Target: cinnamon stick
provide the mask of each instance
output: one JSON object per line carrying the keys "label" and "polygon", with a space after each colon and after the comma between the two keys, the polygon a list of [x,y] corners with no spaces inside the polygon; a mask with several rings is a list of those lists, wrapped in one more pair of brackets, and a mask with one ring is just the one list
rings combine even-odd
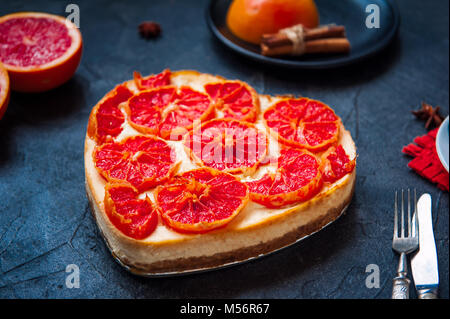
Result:
{"label": "cinnamon stick", "polygon": [[[324,54],[347,53],[349,52],[351,47],[348,39],[344,38],[330,38],[326,39],[321,39],[309,41],[305,41],[305,49],[304,54],[312,54],[317,53]],[[287,55],[292,53],[293,49],[292,43],[286,45],[271,47],[266,46],[265,44],[261,44],[262,54],[266,56]]]}
{"label": "cinnamon stick", "polygon": [[[348,53],[350,50],[350,43],[346,37],[344,26],[328,25],[312,29],[304,29],[303,34],[303,50],[302,54],[317,54]],[[266,56],[287,55],[292,54],[294,50],[294,43],[283,31],[275,34],[269,34],[263,35],[261,43],[261,53]]]}
{"label": "cinnamon stick", "polygon": [[[324,26],[312,29],[304,29],[304,40],[307,41],[323,38],[334,38],[345,37],[345,26],[336,26],[332,25],[330,26]],[[270,47],[275,46],[279,46],[291,44],[291,40],[285,34],[281,33],[274,34],[266,34],[262,36],[262,41],[265,45]]]}

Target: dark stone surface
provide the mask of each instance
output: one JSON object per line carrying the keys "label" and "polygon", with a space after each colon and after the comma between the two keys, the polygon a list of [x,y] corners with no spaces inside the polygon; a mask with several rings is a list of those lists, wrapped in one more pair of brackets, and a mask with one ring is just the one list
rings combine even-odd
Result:
{"label": "dark stone surface", "polygon": [[[439,261],[441,297],[448,298],[449,196],[407,168],[408,159],[400,150],[416,136],[425,134],[423,123],[415,120],[409,111],[419,107],[421,101],[441,105],[444,114],[448,115],[449,81],[448,1],[398,1],[402,20],[398,38],[382,53],[362,63],[346,68],[319,72],[275,70],[250,62],[231,52],[214,39],[207,28],[204,13],[208,1],[172,1],[76,1],[81,10],[81,29],[85,44],[82,63],[73,79],[61,87],[48,93],[31,95],[12,93],[10,105],[0,125],[0,298],[259,298],[390,298],[392,281],[398,258],[391,250],[393,195],[394,188],[416,187],[419,192],[429,192],[433,198],[433,214]],[[358,173],[356,193],[346,215],[321,232],[286,250],[244,265],[213,272],[176,278],[149,279],[132,276],[113,260],[99,234],[90,212],[84,189],[83,145],[88,116],[93,105],[117,83],[129,79],[135,69],[144,74],[158,72],[167,67],[174,69],[192,69],[247,81],[261,93],[274,94],[295,93],[319,99],[334,107],[354,136],[358,149]],[[66,3],[59,1],[1,1],[0,15],[18,11],[44,11],[64,15]],[[163,32],[159,39],[147,41],[139,37],[136,26],[144,20],[155,20],[161,24]],[[367,264],[377,264],[380,270],[381,288],[368,289],[365,285]],[[68,289],[65,284],[67,264],[77,264],[80,270],[80,289]]]}

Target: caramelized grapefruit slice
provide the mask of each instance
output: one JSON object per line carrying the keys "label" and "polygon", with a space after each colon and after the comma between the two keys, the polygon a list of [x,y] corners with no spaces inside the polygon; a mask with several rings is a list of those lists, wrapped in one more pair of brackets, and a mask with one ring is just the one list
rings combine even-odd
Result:
{"label": "caramelized grapefruit slice", "polygon": [[249,189],[251,199],[256,202],[270,208],[280,207],[297,202],[304,201],[310,198],[318,192],[322,185],[322,175],[319,162],[313,154],[305,150],[291,148],[287,148],[281,150],[278,160],[276,172],[265,174],[261,179],[246,183]]}
{"label": "caramelized grapefruit slice", "polygon": [[344,176],[352,172],[355,167],[356,163],[356,158],[351,160],[341,145],[336,147],[332,147],[325,152],[322,156],[322,162],[324,163],[323,172],[323,178],[325,182],[332,183],[340,179]]}
{"label": "caramelized grapefruit slice", "polygon": [[120,182],[118,183],[108,183],[105,187],[105,200],[104,198],[105,210],[107,215],[112,224],[124,234],[135,239],[143,239],[147,237],[153,232],[157,225],[158,221],[158,216],[157,211],[153,206],[149,198],[145,195],[145,199],[138,199],[138,190],[130,184],[126,182]]}
{"label": "caramelized grapefruit slice", "polygon": [[0,60],[9,72],[12,90],[27,92],[39,92],[52,89],[68,81],[74,74],[80,62],[82,49],[82,38],[78,28],[64,17],[44,13],[28,12],[21,12],[0,17]]}
{"label": "caramelized grapefruit slice", "polygon": [[246,185],[237,178],[232,175],[208,168],[202,168],[186,172],[169,180],[166,184],[158,187],[155,192],[156,204],[160,211],[163,221],[170,227],[178,232],[189,233],[202,233],[225,226],[238,214],[248,201],[248,191]]}
{"label": "caramelized grapefruit slice", "polygon": [[165,139],[176,140],[180,140],[184,134],[193,127],[193,121],[198,120],[202,121],[212,117],[214,110],[214,105],[208,95],[198,92],[187,86],[166,86],[149,90],[143,91],[130,98],[125,107],[128,114],[128,121],[131,126],[140,132],[147,134],[159,135]]}
{"label": "caramelized grapefruit slice", "polygon": [[3,66],[1,62],[0,63],[0,119],[2,118],[7,108],[9,101],[10,94],[9,79],[8,73],[4,67]]}
{"label": "caramelized grapefruit slice", "polygon": [[200,165],[213,168],[230,173],[239,173],[250,174],[254,172],[258,165],[264,158],[268,151],[268,139],[266,135],[258,129],[251,123],[228,119],[214,119],[205,123],[185,136],[184,145],[190,156],[194,161]]}
{"label": "caramelized grapefruit slice", "polygon": [[93,153],[93,158],[95,166],[100,174],[109,182],[120,181],[127,181],[140,191],[148,190],[170,177],[178,167],[175,163],[176,155],[165,141],[153,136],[131,136],[120,142],[106,143],[96,148]]}
{"label": "caramelized grapefruit slice", "polygon": [[276,103],[270,107],[264,112],[263,117],[266,125],[272,134],[279,139],[279,141],[285,144],[297,147],[306,148],[314,152],[323,150],[330,145],[336,142],[339,136],[340,120],[339,118],[330,107],[321,102],[305,98],[300,98],[296,99],[286,98]]}
{"label": "caramelized grapefruit slice", "polygon": [[126,118],[119,108],[120,104],[128,100],[133,94],[124,84],[117,86],[102,99],[93,109],[89,118],[88,131],[88,135],[93,139],[95,139],[98,144],[111,141],[122,132],[122,125]]}
{"label": "caramelized grapefruit slice", "polygon": [[214,102],[216,102],[216,108],[222,111],[224,118],[229,118],[244,121],[255,122],[259,111],[259,100],[257,92],[255,90],[245,83],[240,81],[226,81],[222,82],[212,83],[205,85],[205,90]]}
{"label": "caramelized grapefruit slice", "polygon": [[151,75],[146,77],[142,77],[140,73],[136,71],[134,73],[134,81],[136,85],[136,86],[139,90],[143,90],[152,89],[158,87],[170,85],[170,80],[171,72],[168,68],[160,73],[155,75]]}

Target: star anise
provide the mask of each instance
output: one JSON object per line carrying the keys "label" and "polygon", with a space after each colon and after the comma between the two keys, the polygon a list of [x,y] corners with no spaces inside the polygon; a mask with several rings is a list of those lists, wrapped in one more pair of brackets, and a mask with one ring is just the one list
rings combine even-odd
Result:
{"label": "star anise", "polygon": [[422,105],[421,109],[412,112],[418,119],[426,121],[425,126],[426,129],[430,128],[431,124],[437,127],[442,123],[443,119],[440,115],[439,112],[440,107],[438,105],[434,108],[430,105],[422,101]]}
{"label": "star anise", "polygon": [[140,24],[138,29],[141,36],[147,39],[154,38],[159,36],[161,32],[161,28],[159,24],[155,22],[151,21],[145,21]]}

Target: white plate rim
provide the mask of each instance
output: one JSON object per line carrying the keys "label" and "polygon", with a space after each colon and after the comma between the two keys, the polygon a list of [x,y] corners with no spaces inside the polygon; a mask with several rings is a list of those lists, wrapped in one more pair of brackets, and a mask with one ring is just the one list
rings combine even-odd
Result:
{"label": "white plate rim", "polygon": [[[449,143],[448,137],[447,136],[447,140],[446,142],[444,137],[446,133],[448,136],[449,132],[448,133],[449,127],[449,116],[447,116],[443,123],[441,125],[438,131],[436,138],[436,148],[437,154],[442,164],[446,170],[448,172],[449,172],[448,153],[447,155],[447,159],[445,156],[444,151],[442,147],[443,143]],[[444,131],[447,130],[447,132]]]}

